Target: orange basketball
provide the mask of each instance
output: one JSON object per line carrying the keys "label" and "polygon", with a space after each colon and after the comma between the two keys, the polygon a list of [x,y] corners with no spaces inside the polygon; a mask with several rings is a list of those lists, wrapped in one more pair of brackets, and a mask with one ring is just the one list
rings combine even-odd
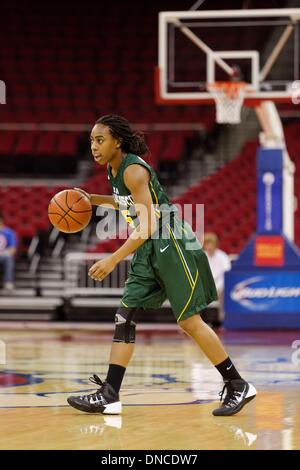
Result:
{"label": "orange basketball", "polygon": [[48,207],[48,217],[53,226],[57,228],[59,231],[67,233],[75,233],[84,229],[90,221],[92,214],[92,206],[90,200],[82,192],[72,189],[64,190],[56,194],[51,200]]}

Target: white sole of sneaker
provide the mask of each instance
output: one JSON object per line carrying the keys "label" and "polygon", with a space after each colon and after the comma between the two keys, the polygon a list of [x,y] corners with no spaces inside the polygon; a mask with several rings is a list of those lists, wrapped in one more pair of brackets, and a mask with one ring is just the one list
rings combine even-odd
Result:
{"label": "white sole of sneaker", "polygon": [[245,398],[255,397],[257,393],[257,391],[253,385],[249,383],[249,388]]}
{"label": "white sole of sneaker", "polygon": [[122,410],[122,403],[120,401],[106,405],[104,411],[101,413],[104,414],[121,414]]}

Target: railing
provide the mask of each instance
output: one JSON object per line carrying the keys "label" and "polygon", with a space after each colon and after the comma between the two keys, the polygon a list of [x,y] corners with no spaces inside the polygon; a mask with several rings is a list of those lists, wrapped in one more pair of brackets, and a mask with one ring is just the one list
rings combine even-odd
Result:
{"label": "railing", "polygon": [[122,297],[124,285],[127,278],[132,256],[130,256],[118,263],[113,272],[108,275],[101,283],[99,281],[95,281],[88,276],[88,271],[93,264],[100,259],[106,258],[112,254],[110,253],[68,253],[65,258],[64,265],[64,274],[65,284],[64,294],[66,298],[75,296],[108,297],[117,297],[118,299]]}

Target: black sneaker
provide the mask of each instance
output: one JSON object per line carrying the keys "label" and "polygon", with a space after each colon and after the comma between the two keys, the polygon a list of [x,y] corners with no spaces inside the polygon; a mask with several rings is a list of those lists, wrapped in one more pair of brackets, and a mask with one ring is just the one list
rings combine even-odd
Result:
{"label": "black sneaker", "polygon": [[219,393],[221,402],[226,388],[227,392],[226,395],[221,406],[213,411],[213,416],[229,416],[238,413],[247,403],[255,398],[257,391],[253,385],[241,379],[237,379],[233,380],[225,380],[223,390]]}
{"label": "black sneaker", "polygon": [[119,395],[118,394],[111,385],[106,382],[102,382],[100,378],[96,375],[93,375],[93,377],[90,377],[90,381],[101,386],[98,390],[92,394],[80,396],[70,396],[67,400],[70,405],[75,408],[81,411],[86,412],[92,413],[113,414],[120,414],[122,410],[122,405],[119,399]]}

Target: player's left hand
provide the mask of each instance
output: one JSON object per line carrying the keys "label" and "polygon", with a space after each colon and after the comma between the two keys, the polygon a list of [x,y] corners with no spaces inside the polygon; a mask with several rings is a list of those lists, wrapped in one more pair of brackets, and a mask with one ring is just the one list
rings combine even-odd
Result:
{"label": "player's left hand", "polygon": [[106,258],[98,261],[89,269],[88,275],[93,279],[99,281],[101,281],[115,269],[116,263],[113,257],[111,256],[110,256]]}

